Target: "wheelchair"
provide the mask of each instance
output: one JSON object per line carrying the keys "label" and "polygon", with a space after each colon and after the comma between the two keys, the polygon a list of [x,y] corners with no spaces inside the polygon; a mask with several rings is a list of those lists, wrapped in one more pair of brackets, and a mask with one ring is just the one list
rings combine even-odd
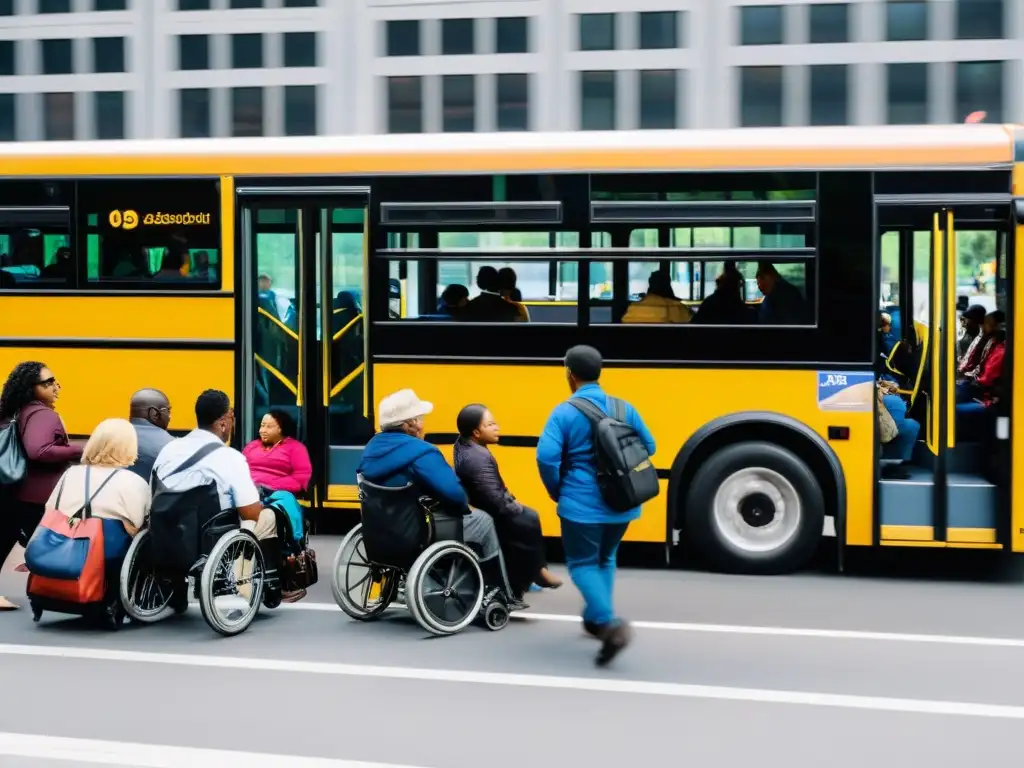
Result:
{"label": "wheelchair", "polygon": [[479,619],[488,630],[497,631],[508,625],[511,609],[521,607],[509,587],[502,556],[483,564],[495,572],[486,576],[476,551],[463,541],[463,516],[445,513],[437,502],[421,495],[411,484],[397,489],[379,486],[360,478],[358,483],[362,520],[342,541],[332,568],[332,590],[336,603],[349,617],[361,621],[377,620],[393,603],[404,604],[419,625],[435,636],[455,635]]}
{"label": "wheelchair", "polygon": [[282,567],[287,556],[307,549],[308,541],[305,530],[300,545],[296,546],[289,517],[281,508],[270,505],[275,515],[278,535],[273,539],[259,541],[253,533],[240,527],[237,512],[233,510],[221,511],[201,526],[200,537],[202,554],[192,566],[183,571],[158,567],[154,561],[152,533],[148,528],[139,532],[129,548],[120,571],[120,600],[129,619],[142,624],[156,623],[187,610],[189,582],[204,619],[211,629],[225,637],[243,633],[256,617],[261,606],[272,610],[282,602]]}

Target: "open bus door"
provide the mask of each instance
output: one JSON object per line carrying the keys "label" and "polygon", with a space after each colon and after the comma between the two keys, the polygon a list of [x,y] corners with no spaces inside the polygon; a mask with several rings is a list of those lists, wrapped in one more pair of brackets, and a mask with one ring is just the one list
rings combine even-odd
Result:
{"label": "open bus door", "polygon": [[[903,478],[883,475],[878,485],[875,521],[875,542],[884,545],[1000,549],[1008,546],[1010,511],[1007,493],[1008,457],[999,457],[996,409],[970,414],[958,413],[957,402],[975,402],[957,383],[959,305],[968,286],[957,278],[962,269],[958,248],[982,249],[1005,268],[1012,262],[1007,252],[1013,225],[1009,195],[876,195],[877,212],[883,252],[898,253],[900,282],[898,296],[903,342],[915,351],[897,364],[900,395],[921,431]],[[879,448],[882,467],[901,458],[897,442]],[[999,284],[993,296],[968,295],[968,304],[984,303],[990,311],[996,308]]]}
{"label": "open bus door", "polygon": [[365,444],[372,435],[367,388],[366,354],[368,325],[364,320],[369,189],[358,187],[300,187],[258,186],[239,187],[240,249],[239,289],[243,350],[238,388],[240,441],[255,439],[260,421],[268,411],[281,410],[296,422],[299,439],[308,447],[314,471],[306,501],[318,507],[357,507],[355,472]]}

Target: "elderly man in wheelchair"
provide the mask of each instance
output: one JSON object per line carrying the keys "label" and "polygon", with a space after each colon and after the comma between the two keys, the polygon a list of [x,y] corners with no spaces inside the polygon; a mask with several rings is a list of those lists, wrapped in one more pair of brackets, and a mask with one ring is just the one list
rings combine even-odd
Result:
{"label": "elderly man in wheelchair", "polygon": [[433,405],[420,399],[408,388],[382,399],[378,412],[382,431],[368,442],[358,472],[362,520],[343,540],[334,564],[332,586],[336,602],[349,616],[359,620],[377,619],[394,600],[404,601],[413,617],[425,630],[436,635],[452,635],[462,630],[479,617],[489,629],[498,630],[506,625],[510,612],[528,607],[515,597],[508,582],[496,529],[490,515],[469,507],[467,497],[453,469],[448,465],[438,448],[424,440],[424,417],[433,411]]}
{"label": "elderly man in wheelchair", "polygon": [[252,622],[260,607],[275,608],[284,600],[297,599],[316,579],[315,554],[308,548],[305,530],[294,531],[286,510],[268,502],[265,506],[240,453],[224,443],[233,430],[234,416],[226,393],[208,389],[196,402],[197,430],[164,446],[155,462],[152,479],[153,499],[148,528],[134,538],[121,570],[121,600],[129,617],[141,623],[154,623],[187,607],[187,581],[190,577],[204,618],[212,629],[223,635],[238,635]]}

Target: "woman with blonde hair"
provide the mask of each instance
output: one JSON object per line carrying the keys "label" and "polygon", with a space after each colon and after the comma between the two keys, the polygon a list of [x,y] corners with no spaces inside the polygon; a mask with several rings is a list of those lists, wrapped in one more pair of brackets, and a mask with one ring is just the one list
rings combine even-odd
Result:
{"label": "woman with blonde hair", "polygon": [[87,487],[91,503],[92,516],[103,520],[105,559],[109,562],[124,557],[132,539],[144,525],[151,506],[151,491],[146,482],[134,472],[122,471],[134,464],[137,458],[138,444],[136,431],[128,420],[116,418],[105,420],[98,425],[85,445],[80,463],[67,469],[57,484],[46,504],[46,509],[57,509],[71,517],[85,506]]}

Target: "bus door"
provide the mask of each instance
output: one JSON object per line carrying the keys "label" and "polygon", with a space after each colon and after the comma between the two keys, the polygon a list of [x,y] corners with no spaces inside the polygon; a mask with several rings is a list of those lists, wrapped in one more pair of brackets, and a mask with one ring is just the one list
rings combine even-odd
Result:
{"label": "bus door", "polygon": [[[895,398],[903,401],[907,417],[921,426],[915,446],[905,445],[915,426],[907,424],[890,444],[878,446],[881,477],[877,496],[876,539],[880,544],[1001,549],[1010,541],[1009,507],[1006,483],[1008,457],[996,449],[1003,431],[991,407],[993,390],[968,385],[958,370],[971,341],[963,336],[961,315],[968,306],[979,304],[991,313],[1001,301],[999,281],[984,285],[975,279],[980,265],[995,262],[1007,267],[1012,221],[1008,195],[978,194],[944,198],[933,195],[876,195],[877,217],[880,229],[880,309],[893,319],[893,339],[879,335],[879,375],[895,382],[899,393],[886,395],[887,410],[898,413],[901,409]],[[1001,328],[988,345],[989,352],[1006,334]]]}
{"label": "bus door", "polygon": [[368,323],[364,323],[368,188],[292,188],[252,186],[239,188],[243,324],[245,347],[238,390],[240,442],[256,438],[260,422],[268,412],[279,411],[294,421],[298,437],[308,447],[314,470],[306,501],[318,507],[358,507],[354,476],[363,448],[373,431],[368,417],[366,355]]}

